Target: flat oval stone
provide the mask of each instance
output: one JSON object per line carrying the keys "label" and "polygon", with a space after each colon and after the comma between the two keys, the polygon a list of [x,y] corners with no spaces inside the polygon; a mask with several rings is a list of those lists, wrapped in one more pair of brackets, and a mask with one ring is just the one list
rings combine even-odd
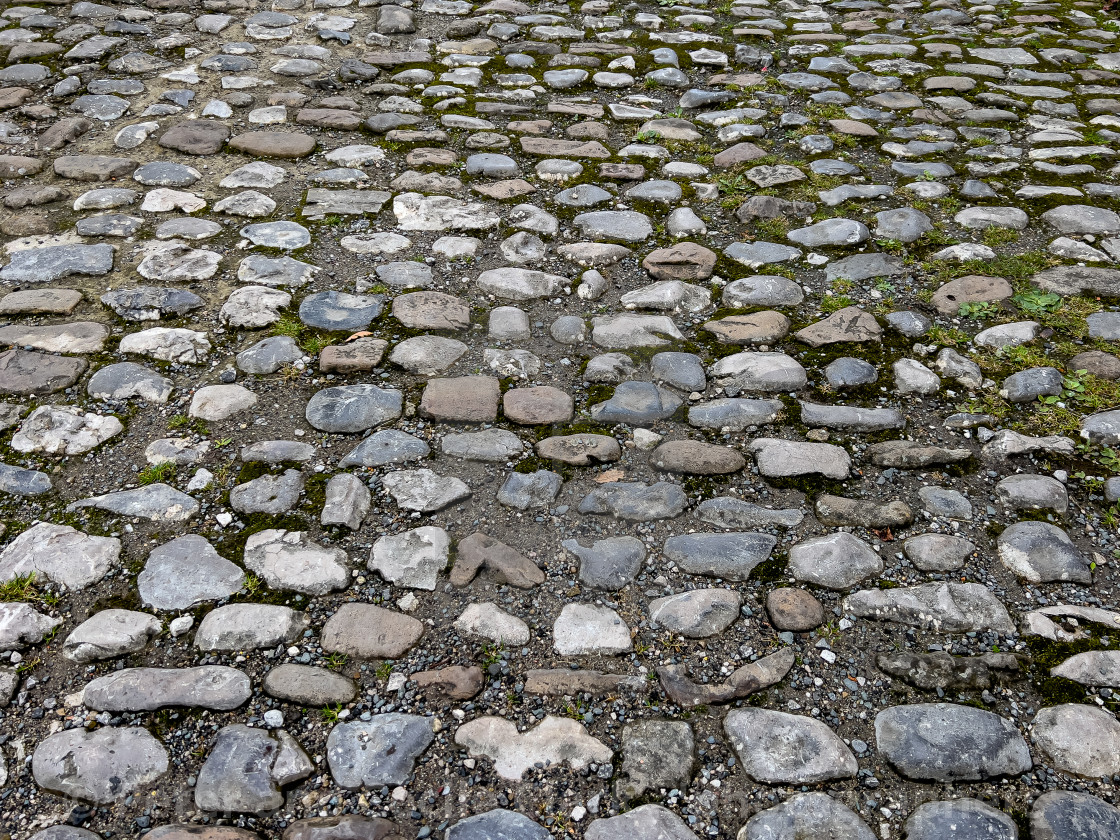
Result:
{"label": "flat oval stone", "polygon": [[189,668],[125,668],[95,679],[86,685],[82,693],[82,702],[86,707],[101,711],[150,711],[169,706],[178,706],[226,711],[240,707],[252,694],[250,679],[245,673],[235,668],[218,665],[205,665]]}

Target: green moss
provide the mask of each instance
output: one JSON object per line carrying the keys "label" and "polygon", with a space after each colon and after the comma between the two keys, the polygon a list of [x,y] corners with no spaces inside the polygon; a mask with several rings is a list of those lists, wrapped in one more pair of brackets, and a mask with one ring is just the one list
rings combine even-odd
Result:
{"label": "green moss", "polygon": [[513,471],[523,474],[531,474],[540,470],[547,470],[551,469],[550,463],[541,458],[534,455],[524,458],[516,464]]}
{"label": "green moss", "polygon": [[324,472],[313,474],[305,480],[303,492],[305,499],[302,506],[309,507],[313,514],[318,515],[321,511],[325,503],[326,491],[326,486],[332,476]]}
{"label": "green moss", "polygon": [[[1069,642],[1052,641],[1040,636],[1027,636],[1025,640],[1032,657],[1029,674],[1031,681],[1038,693],[1044,706],[1049,706],[1070,703],[1086,702],[1088,694],[1085,687],[1074,681],[1052,675],[1050,670],[1076,654],[1099,650],[1113,650],[1116,646],[1111,642],[1120,636],[1115,627],[1093,623],[1082,623],[1078,628],[1086,637]],[[1115,698],[1105,704],[1114,710],[1120,706],[1120,701]],[[1110,644],[1105,644],[1105,639],[1109,640]]]}
{"label": "green moss", "polygon": [[614,393],[614,387],[604,384],[593,384],[585,389],[586,397],[586,405],[590,406],[604,402],[610,399]]}
{"label": "green moss", "polygon": [[727,476],[688,475],[681,478],[680,483],[687,495],[704,500],[718,496],[727,482]]}
{"label": "green moss", "polygon": [[786,555],[777,555],[764,560],[753,568],[747,580],[759,583],[776,583],[784,580],[787,576],[788,561]]}
{"label": "green moss", "polygon": [[1075,703],[1084,703],[1087,699],[1087,693],[1085,687],[1072,680],[1060,677],[1052,676],[1041,680],[1036,684],[1036,688],[1042,700],[1042,706],[1051,706]]}

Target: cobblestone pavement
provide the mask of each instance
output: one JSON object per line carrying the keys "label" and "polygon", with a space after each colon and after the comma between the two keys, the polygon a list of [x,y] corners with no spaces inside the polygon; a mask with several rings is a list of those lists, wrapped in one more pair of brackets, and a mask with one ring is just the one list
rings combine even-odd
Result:
{"label": "cobblestone pavement", "polygon": [[1120,835],[1120,369],[1120,23],[1100,2],[774,0],[530,3],[513,0],[141,0],[113,3],[44,1],[2,9],[0,91],[0,840],[547,840],[1116,840]]}

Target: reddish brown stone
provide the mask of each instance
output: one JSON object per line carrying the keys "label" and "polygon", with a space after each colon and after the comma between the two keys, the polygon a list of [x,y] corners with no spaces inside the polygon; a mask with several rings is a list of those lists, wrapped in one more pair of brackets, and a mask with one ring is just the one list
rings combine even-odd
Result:
{"label": "reddish brown stone", "polygon": [[424,389],[419,410],[422,416],[449,422],[492,422],[496,420],[500,386],[497,378],[482,376],[464,376],[466,377],[430,379]]}
{"label": "reddish brown stone", "polygon": [[513,548],[486,534],[476,532],[460,542],[457,547],[456,558],[449,577],[452,584],[459,587],[468,585],[481,570],[485,569],[489,577],[496,582],[527,589],[545,582],[545,575],[535,564]]}
{"label": "reddish brown stone", "polygon": [[476,696],[482,689],[484,682],[483,672],[476,666],[453,666],[445,668],[415,673],[411,677],[425,694],[433,694],[456,700],[465,700]]}
{"label": "reddish brown stone", "polygon": [[535,386],[537,387],[518,388],[506,392],[503,399],[503,412],[508,419],[516,423],[527,425],[537,425],[569,422],[573,415],[573,398],[566,391],[550,386]]}
{"label": "reddish brown stone", "polygon": [[767,597],[766,608],[774,627],[782,631],[806,632],[816,628],[824,622],[824,610],[820,602],[809,592],[796,588],[779,588],[771,591]]}
{"label": "reddish brown stone", "polygon": [[388,345],[385,340],[365,337],[344,344],[325,347],[320,352],[320,370],[325,373],[341,373],[362,372],[371,370],[379,364]]}
{"label": "reddish brown stone", "polygon": [[680,280],[687,281],[708,279],[712,274],[718,258],[714,252],[696,243],[683,242],[671,247],[658,249],[650,253],[643,261],[642,265],[656,280]]}

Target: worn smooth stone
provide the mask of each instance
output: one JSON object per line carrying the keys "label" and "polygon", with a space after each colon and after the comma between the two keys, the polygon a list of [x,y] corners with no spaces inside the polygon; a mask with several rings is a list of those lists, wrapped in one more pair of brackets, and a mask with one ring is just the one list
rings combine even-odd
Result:
{"label": "worn smooth stone", "polygon": [[308,707],[322,707],[339,703],[348,703],[356,696],[357,688],[354,682],[346,676],[323,668],[293,663],[285,663],[270,669],[263,679],[263,690],[271,696]]}
{"label": "worn smooth stone", "polygon": [[85,663],[114,658],[144,650],[150,640],[160,632],[163,623],[150,614],[121,609],[105,609],[96,613],[76,627],[63,642],[62,652],[65,657],[74,662]]}
{"label": "worn smooth stone", "polygon": [[839,532],[830,535],[803,540],[789,549],[789,571],[796,579],[834,590],[848,589],[865,579],[882,573],[884,566],[882,559],[868,544],[849,533]]}
{"label": "worn smooth stone", "polygon": [[424,625],[412,617],[369,604],[345,603],[324,623],[320,636],[323,649],[328,652],[338,652],[361,659],[397,658],[410,649],[418,642],[424,631]]}
{"label": "worn smooth stone", "polygon": [[217,665],[204,665],[191,668],[125,668],[92,680],[83,688],[82,701],[86,707],[101,711],[150,711],[169,706],[181,706],[226,711],[237,708],[247,701],[252,694],[250,679],[244,672],[232,667]]}
{"label": "worn smooth stone", "polygon": [[723,589],[702,589],[656,599],[649,603],[650,621],[661,627],[689,638],[706,638],[724,631],[738,616],[741,599],[737,592]]}
{"label": "worn smooth stone", "polygon": [[93,731],[77,728],[47,736],[35,748],[31,761],[31,773],[39,787],[72,799],[103,805],[122,799],[161,777],[169,768],[169,756],[160,742],[145,729],[138,727],[121,728],[106,726]]}
{"label": "worn smooth stone", "polygon": [[1004,529],[998,540],[998,550],[1001,561],[1011,571],[1032,583],[1060,581],[1068,581],[1087,585],[1092,582],[1092,574],[1088,562],[1063,530],[1047,522],[1017,522]]}

